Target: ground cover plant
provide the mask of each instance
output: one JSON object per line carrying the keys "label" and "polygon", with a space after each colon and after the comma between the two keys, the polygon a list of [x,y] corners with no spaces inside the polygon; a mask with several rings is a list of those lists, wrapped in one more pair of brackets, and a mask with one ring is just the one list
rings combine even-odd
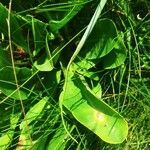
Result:
{"label": "ground cover plant", "polygon": [[40,0],[34,1],[12,0],[9,1],[3,0],[0,3],[0,150],[13,149],[20,150],[24,149],[45,150],[72,150],[76,149],[99,150],[123,150],[133,150],[137,149],[146,150],[150,149],[150,100],[150,62],[149,46],[150,40],[150,2],[147,0],[134,0],[130,1],[120,0],[62,0]]}

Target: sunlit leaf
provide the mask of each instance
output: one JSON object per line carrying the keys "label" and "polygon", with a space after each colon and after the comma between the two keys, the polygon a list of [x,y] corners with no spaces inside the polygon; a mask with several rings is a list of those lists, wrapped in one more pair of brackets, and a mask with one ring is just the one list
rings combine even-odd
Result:
{"label": "sunlit leaf", "polygon": [[48,97],[45,97],[42,99],[32,107],[31,108],[27,113],[25,117],[24,121],[22,121],[20,125],[20,129],[23,130],[23,129],[28,127],[26,127],[27,125],[28,122],[28,125],[38,117],[41,113],[41,112],[44,108],[46,103],[47,103]]}
{"label": "sunlit leaf", "polygon": [[16,125],[20,116],[20,114],[12,114],[10,118],[10,127],[8,131],[0,137],[0,150],[6,150],[11,142],[13,138],[15,127],[16,129]]}
{"label": "sunlit leaf", "polygon": [[98,99],[88,87],[84,85],[79,76],[74,76],[72,80],[69,78],[65,89],[64,90],[61,94],[60,99],[64,98],[63,99],[63,104],[72,114],[78,121],[92,131],[97,135],[103,140],[109,143],[115,144],[120,143],[124,141],[127,135],[128,131],[128,127],[127,123],[122,116],[109,106],[101,99]]}
{"label": "sunlit leaf", "polygon": [[48,34],[47,34],[45,43],[46,45],[46,51],[39,59],[35,61],[34,65],[38,70],[43,71],[50,71],[54,68],[53,63],[52,56],[51,58],[51,53],[48,43]]}
{"label": "sunlit leaf", "polygon": [[53,66],[50,59],[49,58],[46,53],[44,54],[38,59],[34,62],[34,65],[38,70],[43,71],[51,71],[53,68]]}
{"label": "sunlit leaf", "polygon": [[19,146],[18,145],[17,150],[19,150],[25,147],[27,148],[27,149],[32,147],[35,142],[36,141],[32,141],[31,136],[32,133],[33,135],[32,131],[33,133],[33,128],[31,124],[34,121],[43,113],[40,112],[42,112],[49,98],[47,97],[42,98],[38,103],[37,103],[32,107],[30,109],[27,113],[23,121],[21,122],[20,127],[21,133],[19,139],[19,144],[18,142]]}

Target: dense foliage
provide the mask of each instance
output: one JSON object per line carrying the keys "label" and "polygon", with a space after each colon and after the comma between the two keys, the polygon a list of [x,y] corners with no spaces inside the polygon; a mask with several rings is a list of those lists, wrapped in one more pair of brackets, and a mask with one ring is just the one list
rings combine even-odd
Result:
{"label": "dense foliage", "polygon": [[130,1],[120,0],[60,0],[38,0],[34,1],[12,0],[2,0],[0,3],[0,115],[0,150],[11,149],[21,150],[22,149],[46,150],[85,149],[97,150],[106,149],[128,149],[133,150],[137,149],[146,150],[150,147],[150,127],[148,124],[150,121],[150,75],[150,6],[149,0],[134,0]]}

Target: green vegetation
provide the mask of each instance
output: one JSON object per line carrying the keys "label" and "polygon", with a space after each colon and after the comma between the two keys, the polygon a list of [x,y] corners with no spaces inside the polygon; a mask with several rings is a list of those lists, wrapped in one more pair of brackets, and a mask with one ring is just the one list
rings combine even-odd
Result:
{"label": "green vegetation", "polygon": [[150,87],[150,8],[149,0],[134,0],[130,1],[120,0],[61,0],[40,0],[34,1],[12,0],[9,1],[3,0],[0,3],[0,115],[0,150],[12,149],[21,150],[27,150],[31,149],[38,150],[106,150],[148,150],[150,146]]}

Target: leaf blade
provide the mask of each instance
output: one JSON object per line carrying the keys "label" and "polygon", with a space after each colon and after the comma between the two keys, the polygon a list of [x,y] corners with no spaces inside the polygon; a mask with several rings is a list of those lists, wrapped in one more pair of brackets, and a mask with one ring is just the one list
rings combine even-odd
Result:
{"label": "leaf blade", "polygon": [[120,143],[124,141],[127,135],[128,131],[128,127],[127,123],[122,116],[100,99],[97,98],[82,82],[79,78],[80,77],[74,77],[74,79],[73,80],[69,80],[65,91],[61,94],[60,99],[63,98],[63,104],[72,114],[78,121],[92,131],[97,135],[103,140],[109,143],[116,144]]}

